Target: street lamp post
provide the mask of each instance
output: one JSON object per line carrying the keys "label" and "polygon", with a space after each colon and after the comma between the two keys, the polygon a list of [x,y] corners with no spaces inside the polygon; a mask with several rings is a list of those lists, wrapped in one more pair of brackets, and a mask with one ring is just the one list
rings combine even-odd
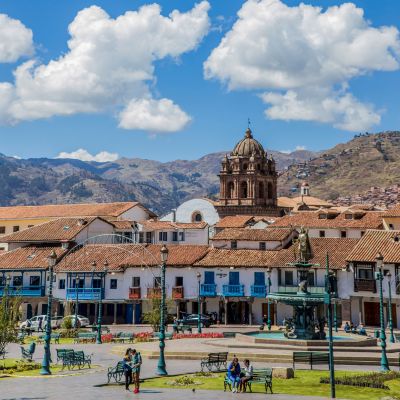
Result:
{"label": "street lamp post", "polygon": [[378,270],[376,274],[376,278],[379,282],[379,288],[380,310],[380,343],[382,351],[381,354],[381,372],[385,372],[390,370],[386,352],[386,338],[384,320],[384,315],[383,292],[383,257],[381,253],[378,253],[376,257],[376,263]]}
{"label": "street lamp post", "polygon": [[329,269],[329,256],[327,252],[326,257],[326,265],[325,288],[325,304],[327,304],[328,335],[329,353],[329,364],[330,376],[331,394],[331,398],[336,398],[335,378],[334,367],[333,337],[332,320],[332,306],[331,297],[334,292],[334,276],[330,274]]}
{"label": "street lamp post", "polygon": [[79,291],[78,289],[79,285],[78,274],[76,274],[75,277],[75,286],[76,298],[75,309],[75,313],[74,328],[77,329],[78,325],[78,314],[79,296]]}
{"label": "street lamp post", "polygon": [[10,288],[11,276],[9,275],[6,276],[5,289],[3,295],[6,300],[6,311],[9,312],[9,292]]}
{"label": "street lamp post", "polygon": [[[267,305],[267,323],[268,331],[272,330],[271,329],[271,304],[269,299],[268,298]],[[269,295],[271,286],[271,281],[270,270],[268,267],[267,274],[267,286],[268,290],[267,294]]]}
{"label": "street lamp post", "polygon": [[[108,263],[109,262],[105,261],[103,271],[99,273],[101,280],[101,285],[99,297],[98,315],[97,328],[97,335],[96,344],[102,344],[102,336],[101,338],[102,330],[102,299],[103,297],[102,282],[105,281],[105,278],[108,272]],[[93,261],[92,266],[94,271],[97,265],[95,261]]]}
{"label": "street lamp post", "polygon": [[389,323],[390,339],[390,343],[395,343],[395,338],[393,332],[393,327],[392,308],[392,304],[391,285],[391,280],[392,276],[390,272],[387,274],[388,282],[388,315]]}
{"label": "street lamp post", "polygon": [[57,256],[54,250],[53,250],[50,255],[48,259],[49,269],[49,287],[48,294],[47,315],[47,319],[45,336],[44,341],[44,354],[42,362],[42,367],[40,373],[42,375],[50,375],[51,373],[50,367],[51,357],[50,347],[51,333],[51,320],[52,298],[53,274],[53,268],[56,264]]}
{"label": "street lamp post", "polygon": [[198,325],[197,330],[200,335],[202,333],[201,318],[201,297],[200,293],[201,281],[201,273],[199,272],[195,275],[197,276],[198,284]]}
{"label": "street lamp post", "polygon": [[166,266],[168,258],[168,251],[167,246],[163,245],[160,251],[162,264],[161,265],[161,296],[160,317],[159,340],[159,345],[160,351],[157,369],[155,374],[163,376],[167,375],[164,351],[165,347],[165,313],[166,291],[165,277],[166,273]]}
{"label": "street lamp post", "polygon": [[337,314],[337,303],[338,302],[334,301],[334,327],[336,334],[338,331]]}

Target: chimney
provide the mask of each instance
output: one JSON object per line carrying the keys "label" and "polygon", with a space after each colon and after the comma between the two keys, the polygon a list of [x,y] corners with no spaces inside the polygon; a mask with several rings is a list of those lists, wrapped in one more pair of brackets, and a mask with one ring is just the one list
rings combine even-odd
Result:
{"label": "chimney", "polygon": [[176,222],[176,209],[172,209],[172,222]]}

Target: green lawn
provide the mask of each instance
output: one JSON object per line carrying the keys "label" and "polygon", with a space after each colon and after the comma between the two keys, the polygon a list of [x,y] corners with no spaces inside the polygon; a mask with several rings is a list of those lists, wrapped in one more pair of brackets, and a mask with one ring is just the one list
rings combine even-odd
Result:
{"label": "green lawn", "polygon": [[[320,383],[320,378],[324,376],[329,376],[329,372],[325,371],[295,371],[295,378],[286,380],[273,378],[273,390],[275,394],[312,395],[326,397],[330,397],[330,385]],[[389,390],[361,388],[339,385],[336,386],[336,396],[339,398],[353,400],[378,400],[386,396],[400,396],[400,382],[396,380],[384,382],[391,388]],[[185,376],[191,376],[199,384],[184,386],[172,386],[171,383],[177,377],[168,377],[148,379],[143,384],[143,388],[166,388],[189,389],[193,388],[211,390],[223,390],[223,380],[224,374],[215,374],[211,377],[206,377],[190,375]],[[253,384],[253,392],[260,393],[264,393],[264,386],[260,384]],[[356,374],[360,374],[360,371],[356,372],[336,372],[337,376]]]}
{"label": "green lawn", "polygon": [[[22,360],[9,358],[4,360],[0,360],[0,375],[3,374],[14,376],[40,376],[41,364],[39,363],[31,363],[36,365],[37,368],[30,370],[16,371],[17,364],[22,362],[20,361]],[[51,370],[52,374],[57,374],[62,371],[62,366],[57,364],[51,364]],[[88,368],[87,367],[80,369],[76,368],[72,370],[65,369],[66,372],[74,373],[88,370]],[[96,365],[92,365],[92,368],[96,368]],[[29,365],[29,362],[23,363]],[[7,369],[3,369],[4,366]]]}
{"label": "green lawn", "polygon": [[[37,342],[38,337],[36,336],[26,336],[24,339],[24,345],[29,344],[34,341]],[[73,344],[74,342],[74,338],[60,338],[60,340],[59,344]],[[54,342],[52,339],[51,344],[54,344]],[[42,340],[40,344],[44,344]]]}

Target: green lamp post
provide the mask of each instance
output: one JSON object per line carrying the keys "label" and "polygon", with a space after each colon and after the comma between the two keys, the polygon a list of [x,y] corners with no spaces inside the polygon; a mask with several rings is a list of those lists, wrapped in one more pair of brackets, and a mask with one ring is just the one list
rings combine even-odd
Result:
{"label": "green lamp post", "polygon": [[334,307],[334,327],[336,334],[338,331],[337,314],[337,303],[335,300],[333,305]]}
{"label": "green lamp post", "polygon": [[41,375],[50,375],[51,373],[50,367],[51,359],[50,345],[51,337],[51,319],[52,299],[53,277],[53,269],[56,263],[57,256],[54,250],[53,250],[50,255],[48,259],[49,271],[49,286],[48,293],[47,316],[46,329],[44,341],[44,353],[42,362],[42,366],[40,372]]}
{"label": "green lamp post", "polygon": [[376,263],[378,270],[376,273],[376,278],[379,283],[379,288],[380,310],[380,345],[382,350],[381,353],[381,372],[385,372],[390,370],[386,352],[386,338],[384,320],[384,315],[383,292],[383,261],[384,259],[382,254],[378,253],[376,257]]}
{"label": "green lamp post", "polygon": [[328,333],[329,353],[329,365],[330,375],[331,395],[331,399],[336,397],[335,383],[334,364],[333,341],[332,313],[332,305],[331,298],[332,294],[336,292],[335,276],[329,272],[329,256],[327,252],[326,257],[326,264],[325,287],[325,303],[327,306]]}
{"label": "green lamp post", "polygon": [[[271,304],[269,299],[268,298],[267,307],[267,326],[269,332],[271,329],[271,309]],[[268,290],[267,294],[269,295],[271,286],[271,272],[269,267],[267,270],[267,290]]]}
{"label": "green lamp post", "polygon": [[78,274],[75,274],[75,292],[76,296],[75,307],[75,313],[74,328],[77,329],[78,327],[78,315],[79,297],[79,281]]}
{"label": "green lamp post", "polygon": [[199,334],[203,333],[202,332],[201,313],[201,289],[200,291],[201,285],[201,273],[199,272],[195,275],[197,276],[198,284],[198,318],[197,325],[198,325],[197,329]]}
{"label": "green lamp post", "polygon": [[[102,339],[101,334],[102,336],[102,304],[103,294],[105,291],[105,286],[104,284],[104,288],[101,288],[99,296],[98,318],[97,325],[97,333],[96,344],[102,344]],[[103,271],[98,272],[99,277],[100,275],[101,281],[101,287],[102,285],[104,280],[105,283],[105,278],[108,272],[108,263],[109,262],[105,261]],[[93,271],[95,271],[97,265],[95,261],[93,261],[92,266],[93,267]]]}
{"label": "green lamp post", "polygon": [[156,373],[158,375],[163,376],[167,375],[164,351],[165,347],[165,314],[166,292],[166,285],[165,280],[166,270],[166,266],[168,258],[168,251],[167,246],[163,245],[160,251],[162,264],[161,265],[161,301],[160,312],[159,345],[160,352]]}
{"label": "green lamp post", "polygon": [[390,272],[387,274],[388,282],[388,315],[389,323],[390,339],[390,343],[395,343],[395,338],[393,332],[393,326],[392,307],[391,283],[391,280],[392,276]]}

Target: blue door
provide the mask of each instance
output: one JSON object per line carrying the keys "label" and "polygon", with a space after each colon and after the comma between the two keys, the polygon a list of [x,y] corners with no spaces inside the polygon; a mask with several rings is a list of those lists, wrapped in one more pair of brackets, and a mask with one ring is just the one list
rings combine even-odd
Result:
{"label": "blue door", "polygon": [[264,272],[255,272],[254,275],[254,285],[261,286],[265,286],[265,276]]}
{"label": "blue door", "polygon": [[237,271],[230,271],[229,274],[229,285],[239,285],[239,272]]}
{"label": "blue door", "polygon": [[214,272],[215,271],[205,271],[204,279],[204,283],[207,284],[213,284],[215,283]]}
{"label": "blue door", "polygon": [[136,303],[135,306],[135,319],[134,323],[136,324],[140,324],[141,322],[142,317],[141,312],[142,314],[141,307],[141,303]]}
{"label": "blue door", "polygon": [[126,307],[126,314],[125,319],[127,324],[132,324],[133,322],[133,304],[127,304]]}

